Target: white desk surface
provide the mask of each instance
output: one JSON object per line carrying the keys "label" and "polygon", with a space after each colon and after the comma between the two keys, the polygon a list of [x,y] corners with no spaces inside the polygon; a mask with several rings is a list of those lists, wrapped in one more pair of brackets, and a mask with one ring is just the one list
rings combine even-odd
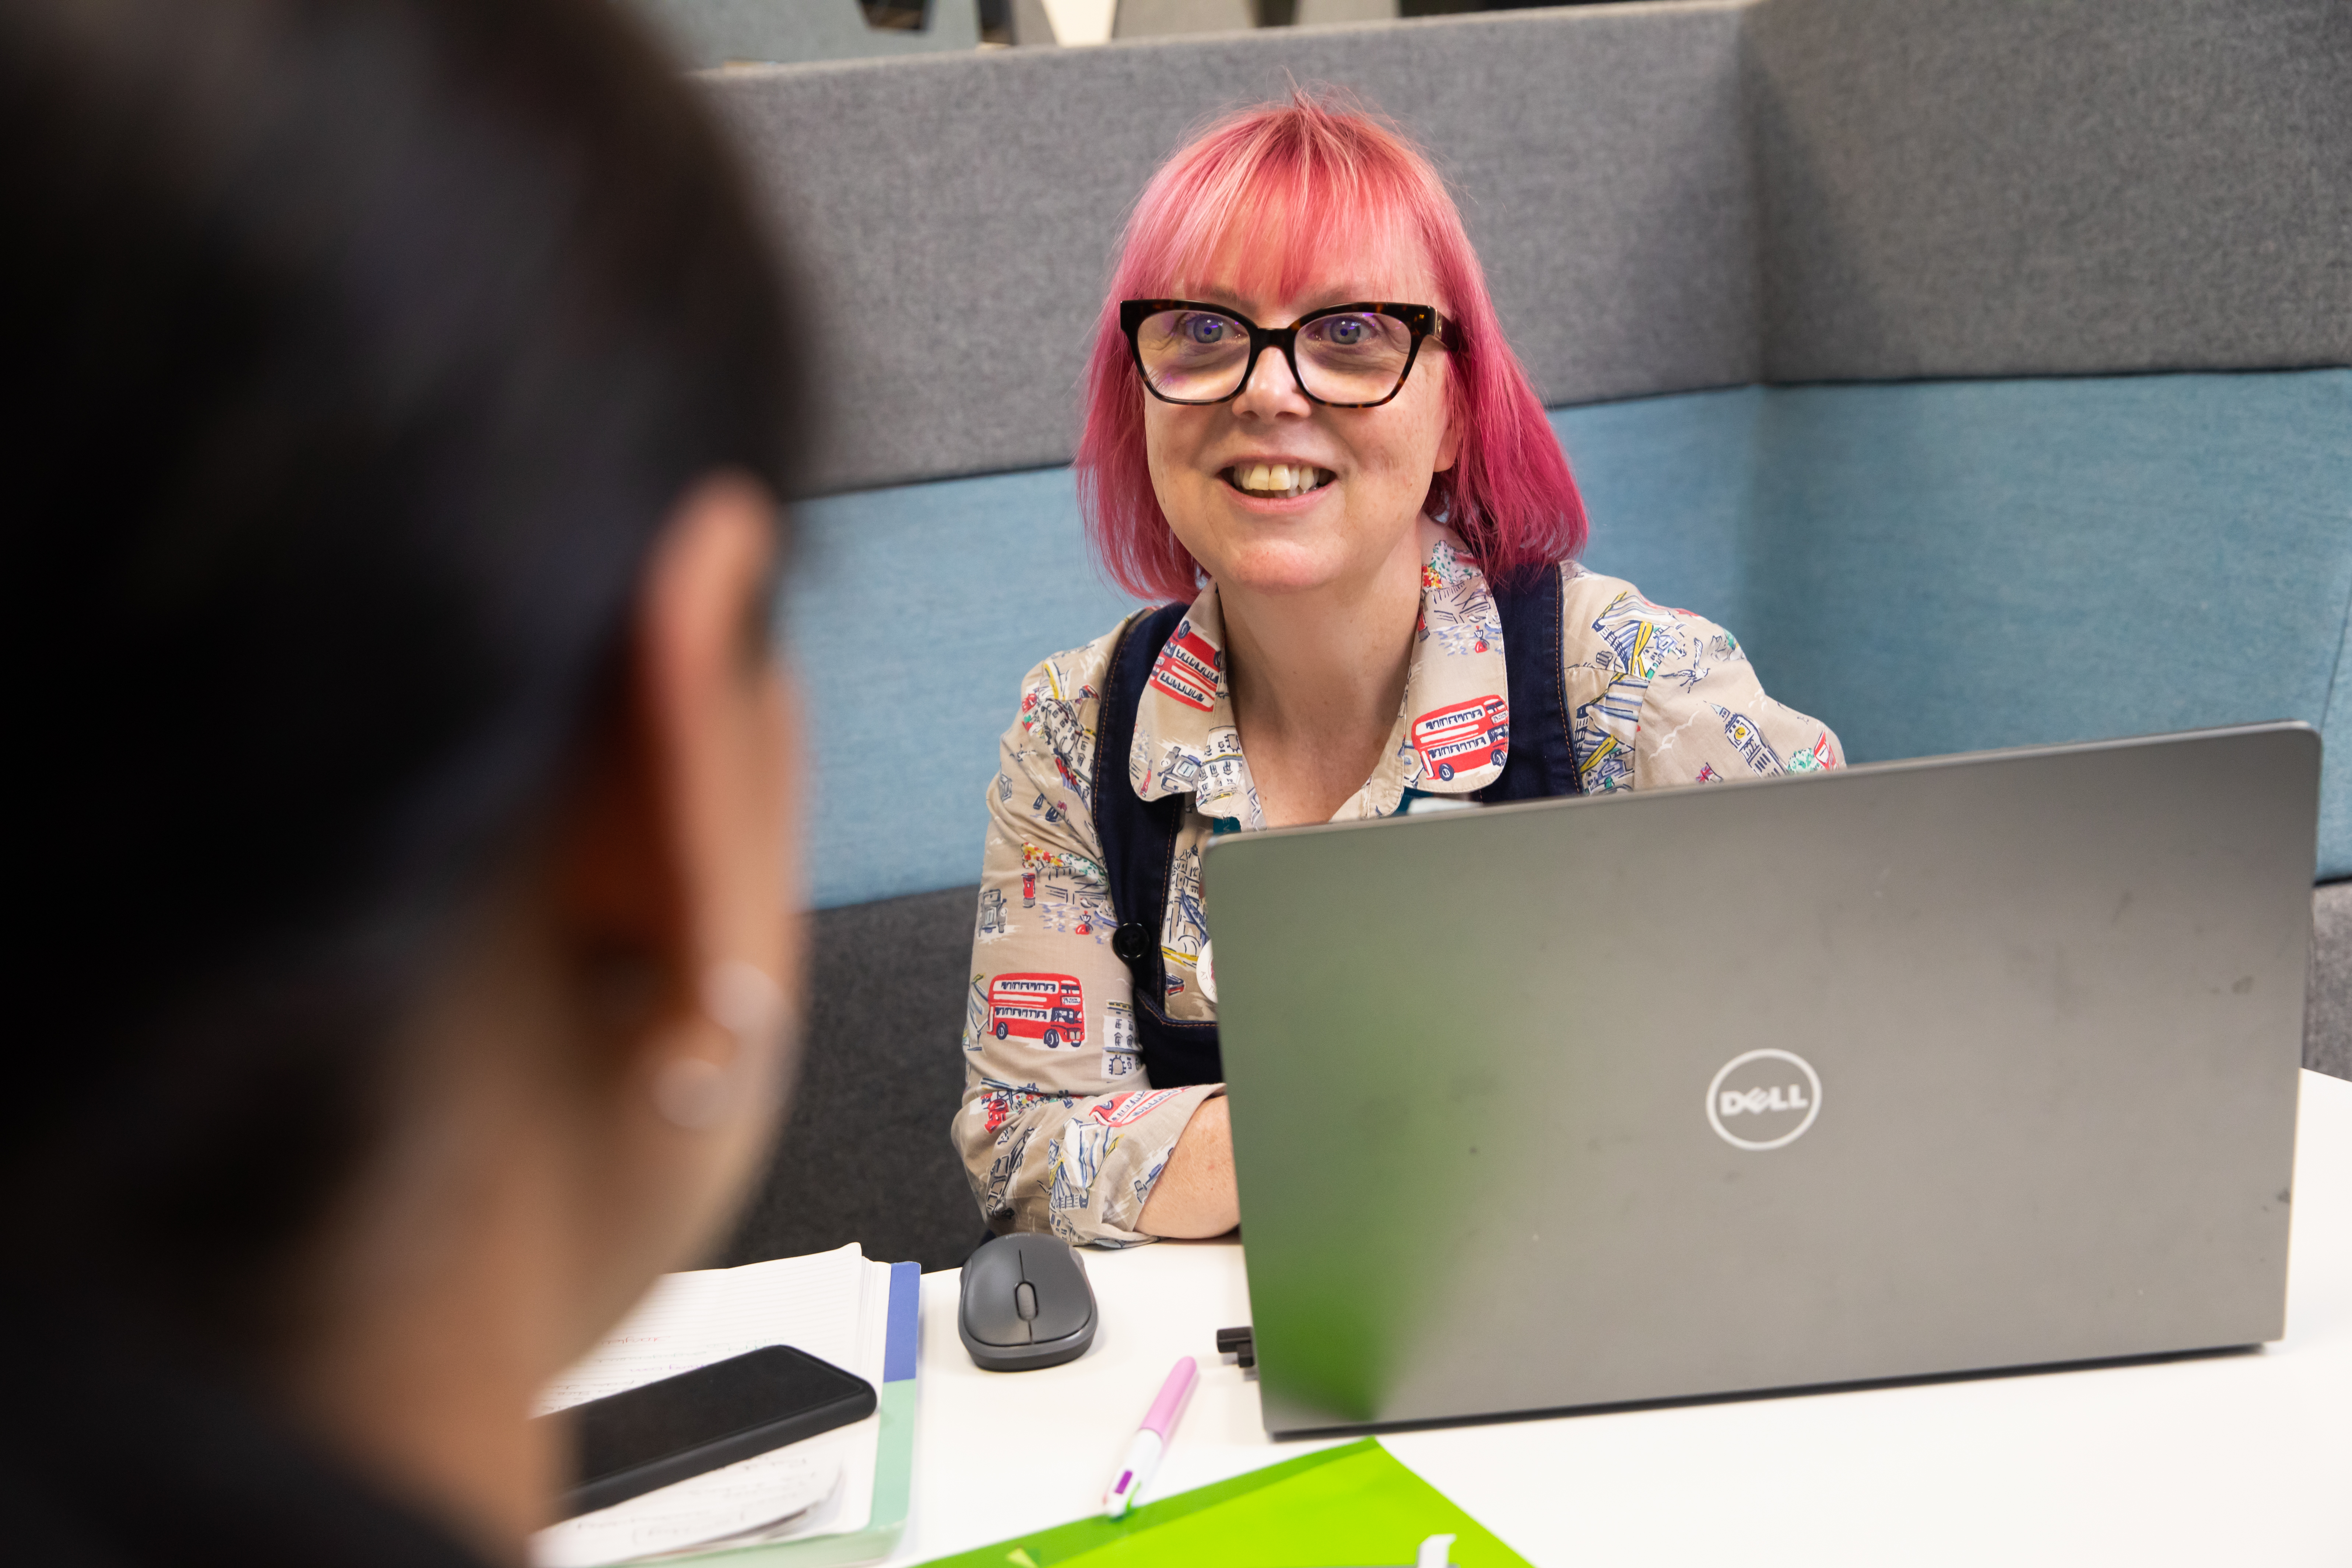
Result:
{"label": "white desk surface", "polygon": [[[2352,1082],[2304,1073],[2286,1338],[2257,1353],[1517,1422],[1387,1436],[1384,1446],[1535,1563],[2000,1564],[2352,1564]],[[912,1518],[895,1562],[917,1562],[1067,1521],[1097,1509],[1113,1466],[1176,1356],[1192,1353],[1203,1375],[1150,1495],[1163,1496],[1312,1450],[1321,1443],[1270,1443],[1261,1428],[1256,1384],[1215,1355],[1213,1331],[1251,1321],[1238,1243],[1164,1244],[1086,1258],[1103,1322],[1088,1354],[1064,1367],[1011,1375],[976,1370],[958,1340],[956,1271],[923,1277],[919,1413]]]}

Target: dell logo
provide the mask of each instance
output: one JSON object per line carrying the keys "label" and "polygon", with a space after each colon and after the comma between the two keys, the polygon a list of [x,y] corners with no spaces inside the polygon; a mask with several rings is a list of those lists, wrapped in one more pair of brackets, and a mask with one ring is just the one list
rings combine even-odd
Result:
{"label": "dell logo", "polygon": [[1793,1142],[1811,1126],[1819,1112],[1822,1096],[1819,1078],[1811,1065],[1791,1052],[1769,1048],[1750,1051],[1732,1058],[1716,1075],[1707,1091],[1706,1110],[1710,1126],[1724,1141],[1740,1149],[1758,1151],[1775,1149]]}

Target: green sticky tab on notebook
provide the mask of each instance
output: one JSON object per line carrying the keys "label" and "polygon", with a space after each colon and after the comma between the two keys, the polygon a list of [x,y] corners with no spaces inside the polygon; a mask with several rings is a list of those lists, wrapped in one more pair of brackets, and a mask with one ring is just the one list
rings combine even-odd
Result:
{"label": "green sticky tab on notebook", "polygon": [[1423,1541],[1441,1534],[1455,1537],[1446,1558],[1458,1568],[1526,1568],[1520,1557],[1370,1438],[1139,1506],[1118,1521],[1097,1517],[937,1561],[929,1568],[1156,1568],[1160,1565],[1229,1564],[1233,1568],[1411,1568]]}

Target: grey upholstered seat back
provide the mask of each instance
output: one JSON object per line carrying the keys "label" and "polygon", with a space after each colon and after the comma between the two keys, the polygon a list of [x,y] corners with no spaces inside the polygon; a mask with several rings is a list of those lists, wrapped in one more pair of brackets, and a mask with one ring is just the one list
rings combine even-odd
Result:
{"label": "grey upholstered seat back", "polygon": [[2342,251],[2352,214],[2352,16],[2336,0],[2059,0],[2032,5],[1974,0],[1690,0],[1684,4],[1474,16],[1376,26],[731,72],[706,79],[808,270],[805,317],[826,334],[826,385],[847,410],[828,441],[819,488],[839,490],[1066,462],[1073,448],[1072,395],[1120,222],[1150,171],[1208,116],[1301,86],[1342,87],[1397,119],[1428,147],[1457,192],[1507,330],[1548,405],[1580,404],[1748,383],[2278,367],[2352,363],[2352,281]]}

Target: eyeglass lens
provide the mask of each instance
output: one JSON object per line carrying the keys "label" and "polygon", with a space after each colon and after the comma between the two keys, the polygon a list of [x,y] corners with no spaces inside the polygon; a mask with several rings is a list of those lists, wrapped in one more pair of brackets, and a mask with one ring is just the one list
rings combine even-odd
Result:
{"label": "eyeglass lens", "polygon": [[[1405,323],[1391,317],[1367,312],[1347,312],[1316,319],[1299,330],[1296,342],[1297,369],[1303,389],[1310,397],[1334,404],[1374,403],[1394,392],[1412,357],[1413,335]],[[1186,402],[1214,402],[1237,394],[1249,374],[1250,332],[1243,321],[1219,312],[1177,309],[1155,313],[1141,322],[1136,339],[1143,371],[1154,390],[1165,397]]]}

